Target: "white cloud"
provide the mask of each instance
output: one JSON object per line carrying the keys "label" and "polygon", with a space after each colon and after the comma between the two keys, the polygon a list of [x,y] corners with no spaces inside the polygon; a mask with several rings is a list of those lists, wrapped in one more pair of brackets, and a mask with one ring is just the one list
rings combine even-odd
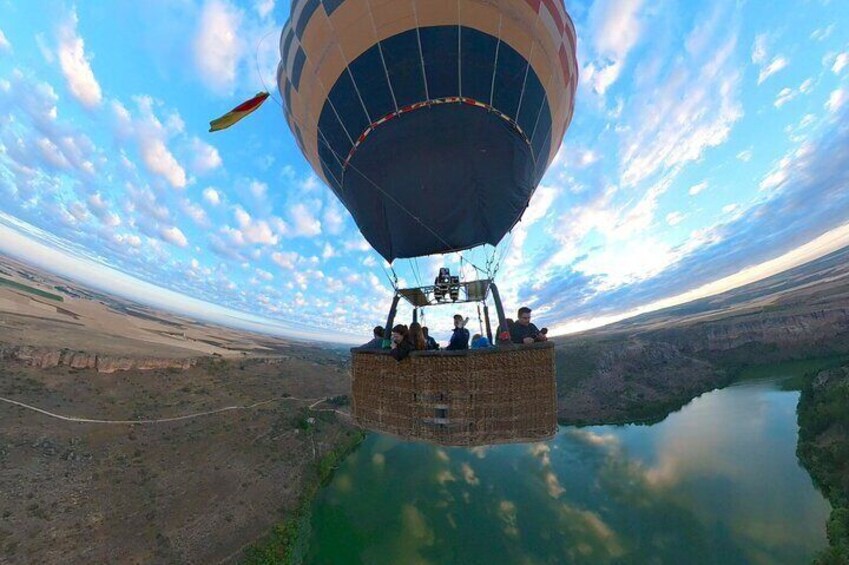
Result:
{"label": "white cloud", "polygon": [[801,94],[806,94],[810,92],[814,83],[813,79],[809,78],[801,83],[797,89],[793,89],[785,87],[778,94],[774,104],[775,108],[779,108],[796,97]]}
{"label": "white cloud", "polygon": [[218,191],[211,187],[207,187],[207,188],[203,190],[203,199],[208,203],[213,206],[218,206],[221,202],[221,197]]}
{"label": "white cloud", "polygon": [[747,150],[740,151],[736,156],[737,159],[744,162],[749,162],[751,159],[753,155],[753,151],[750,149],[745,149]]}
{"label": "white cloud", "polygon": [[246,243],[266,245],[274,245],[278,243],[279,237],[272,228],[268,221],[254,219],[240,206],[236,206],[234,212],[235,218]]}
{"label": "white cloud", "polygon": [[687,216],[678,211],[676,211],[671,213],[667,214],[666,219],[667,225],[674,226],[680,223]]}
{"label": "white cloud", "polygon": [[126,245],[134,248],[138,248],[141,246],[142,242],[141,238],[137,235],[131,234],[117,234],[112,238],[115,242],[121,245]]}
{"label": "white cloud", "polygon": [[843,106],[847,99],[847,93],[844,89],[840,88],[831,92],[825,106],[830,112],[835,113]]}
{"label": "white cloud", "polygon": [[784,57],[779,56],[775,58],[766,66],[761,68],[758,77],[757,83],[760,85],[768,78],[779,71],[783,69],[787,66],[788,62]]}
{"label": "white cloud", "polygon": [[321,223],[309,210],[302,202],[292,207],[290,214],[294,228],[294,235],[311,237],[321,234]]}
{"label": "white cloud", "polygon": [[185,171],[177,160],[167,147],[164,141],[160,139],[152,137],[143,137],[140,142],[140,150],[143,161],[150,172],[160,175],[175,188],[180,189],[185,188],[187,181]]}
{"label": "white cloud", "polygon": [[186,198],[180,199],[180,206],[184,213],[190,217],[196,224],[202,227],[209,227],[210,223],[206,213],[201,206],[192,202]]}
{"label": "white cloud", "polygon": [[265,183],[260,181],[254,180],[250,182],[249,189],[251,193],[258,199],[263,199],[267,192],[269,186]]}
{"label": "white cloud", "polygon": [[624,124],[620,138],[623,146],[620,153],[621,183],[626,186],[632,186],[663,170],[674,172],[688,162],[700,159],[709,148],[718,146],[728,140],[732,127],[744,114],[738,97],[740,75],[736,58],[736,31],[727,37],[714,39],[715,50],[698,59],[677,58],[665,79],[646,86],[645,92],[638,90],[631,106],[627,111],[633,118]]}
{"label": "white cloud", "polygon": [[582,76],[583,81],[591,86],[595,92],[603,95],[610,86],[615,83],[622,71],[628,54],[638,41],[642,32],[642,24],[637,14],[643,0],[599,0],[592,5],[588,18],[591,40],[595,51],[593,59],[585,66]]}
{"label": "white cloud", "polygon": [[108,210],[108,205],[103,199],[101,194],[98,192],[90,195],[86,200],[89,211],[105,225],[111,227],[116,227],[121,224],[121,218],[115,213]]}
{"label": "white cloud", "polygon": [[784,87],[778,94],[774,103],[774,107],[779,108],[791,100],[797,95],[796,91],[790,88]]}
{"label": "white cloud", "polygon": [[754,64],[759,67],[758,86],[762,83],[769,77],[787,66],[788,62],[783,56],[778,56],[774,57],[767,63],[769,59],[768,38],[766,34],[758,34],[755,39],[752,50],[751,59]]}
{"label": "white cloud", "polygon": [[13,50],[11,44],[6,37],[1,28],[0,30],[0,52],[5,52],[9,53]]}
{"label": "white cloud", "polygon": [[160,234],[163,240],[179,247],[186,247],[188,244],[188,240],[180,229],[175,226],[168,228],[160,228]]}
{"label": "white cloud", "polygon": [[255,0],[254,7],[256,11],[260,18],[264,18],[268,16],[274,9],[275,4],[275,0]]}
{"label": "white cloud", "polygon": [[767,48],[766,44],[767,38],[765,34],[757,35],[753,44],[751,59],[753,63],[760,66],[767,60]]}
{"label": "white cloud", "polygon": [[90,216],[88,211],[82,203],[78,202],[73,202],[67,209],[72,216],[79,222],[85,222]]}
{"label": "white cloud", "polygon": [[839,75],[846,66],[849,65],[849,52],[842,52],[835,57],[835,61],[831,68],[832,72]]}
{"label": "white cloud", "polygon": [[687,193],[691,196],[697,195],[703,191],[708,187],[708,181],[704,181],[690,187]]}
{"label": "white cloud", "polygon": [[102,200],[102,195],[98,192],[89,196],[87,200],[90,209],[95,210],[101,211],[106,210],[107,206],[106,202]]}
{"label": "white cloud", "polygon": [[193,164],[193,169],[196,173],[201,174],[209,172],[216,169],[222,165],[222,161],[218,151],[215,147],[194,136],[191,146],[191,150],[194,155]]}
{"label": "white cloud", "polygon": [[342,230],[344,226],[344,216],[338,204],[334,202],[327,205],[325,208],[323,216],[323,224],[326,228],[327,232],[331,234],[339,234]]}
{"label": "white cloud", "polygon": [[37,140],[35,144],[45,161],[50,165],[59,169],[67,169],[70,165],[70,164],[61,151],[52,141],[43,137]]}
{"label": "white cloud", "polygon": [[337,255],[336,251],[330,243],[325,243],[322,253],[322,258],[326,260],[333,257]]}
{"label": "white cloud", "polygon": [[215,91],[225,93],[232,91],[235,85],[238,66],[245,50],[240,29],[243,13],[228,2],[220,0],[207,0],[202,9],[194,42],[194,56],[195,64],[202,80]]}
{"label": "white cloud", "polygon": [[69,20],[60,27],[58,35],[59,42],[58,51],[58,56],[61,68],[73,96],[85,107],[90,109],[99,105],[102,100],[101,88],[94,74],[84,48],[84,41],[77,33],[78,18],[75,11],[70,14]]}
{"label": "white cloud", "polygon": [[832,23],[826,27],[817,29],[811,33],[810,38],[817,41],[822,41],[826,39],[831,35],[835,28],[835,24]]}
{"label": "white cloud", "polygon": [[282,268],[293,270],[299,258],[298,252],[275,252],[270,256],[274,262]]}
{"label": "white cloud", "polygon": [[739,204],[735,203],[734,203],[726,205],[722,208],[722,212],[726,214],[729,214],[739,209]]}

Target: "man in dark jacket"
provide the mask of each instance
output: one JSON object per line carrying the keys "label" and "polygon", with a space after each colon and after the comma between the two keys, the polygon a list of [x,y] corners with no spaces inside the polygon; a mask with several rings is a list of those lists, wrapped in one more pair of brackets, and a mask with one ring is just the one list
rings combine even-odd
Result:
{"label": "man in dark jacket", "polygon": [[469,331],[464,327],[468,320],[468,318],[464,319],[459,313],[454,316],[454,329],[446,350],[467,350],[469,347]]}
{"label": "man in dark jacket", "polygon": [[375,326],[373,330],[373,339],[359,347],[361,349],[373,349],[377,350],[383,348],[384,334],[384,330],[382,326]]}
{"label": "man in dark jacket", "polygon": [[527,307],[521,307],[518,311],[518,319],[510,326],[510,334],[512,342],[518,344],[526,344],[538,341],[547,341],[547,336],[538,329],[534,324],[530,322],[531,318],[531,309]]}

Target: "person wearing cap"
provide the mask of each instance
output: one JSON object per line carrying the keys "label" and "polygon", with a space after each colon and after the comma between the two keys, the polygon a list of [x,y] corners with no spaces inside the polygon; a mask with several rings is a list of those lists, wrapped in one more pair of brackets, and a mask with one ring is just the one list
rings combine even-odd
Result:
{"label": "person wearing cap", "polygon": [[453,316],[454,325],[454,329],[446,350],[465,350],[469,349],[469,341],[470,335],[468,330],[463,326],[468,322],[468,318],[463,319],[463,318],[459,313]]}

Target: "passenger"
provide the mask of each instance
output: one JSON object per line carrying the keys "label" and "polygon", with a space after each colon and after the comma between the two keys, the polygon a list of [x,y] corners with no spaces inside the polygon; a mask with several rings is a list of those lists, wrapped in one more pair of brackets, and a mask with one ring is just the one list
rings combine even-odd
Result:
{"label": "passenger", "polygon": [[415,322],[410,325],[409,330],[409,338],[411,343],[413,344],[414,350],[427,350],[427,343],[425,339],[423,334],[423,330],[420,324]]}
{"label": "passenger", "polygon": [[518,311],[518,319],[511,327],[510,334],[512,342],[518,344],[527,344],[539,341],[547,341],[547,335],[540,332],[538,328],[531,322],[531,309],[527,307],[521,307]]}
{"label": "passenger", "polygon": [[427,350],[438,350],[440,347],[436,340],[429,335],[429,331],[428,327],[423,327],[422,330],[427,346]]}
{"label": "passenger", "polygon": [[456,314],[453,318],[455,327],[446,350],[465,350],[469,349],[469,331],[464,326],[468,321],[468,317],[464,319],[460,314]]}
{"label": "passenger", "polygon": [[360,346],[359,349],[378,350],[383,348],[384,334],[384,330],[382,326],[375,326],[373,329],[373,339],[366,343]]}
{"label": "passenger", "polygon": [[498,345],[504,345],[512,343],[510,333],[511,329],[514,324],[513,320],[509,318],[506,318],[504,327],[499,327],[497,334],[497,341]]}
{"label": "passenger", "polygon": [[407,326],[399,324],[392,328],[391,341],[392,342],[390,354],[398,361],[405,359],[414,348],[414,347],[409,337],[409,331]]}
{"label": "passenger", "polygon": [[490,343],[488,338],[479,334],[475,334],[472,340],[472,344],[471,349],[484,349],[492,347]]}

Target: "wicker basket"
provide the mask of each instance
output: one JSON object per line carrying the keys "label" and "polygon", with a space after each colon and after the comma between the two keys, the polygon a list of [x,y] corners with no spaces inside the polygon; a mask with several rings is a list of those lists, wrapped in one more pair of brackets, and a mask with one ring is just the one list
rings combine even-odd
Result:
{"label": "wicker basket", "polygon": [[551,439],[557,430],[554,344],[547,342],[533,344],[464,351],[414,351],[408,359],[398,362],[385,351],[352,349],[352,411],[355,422],[364,428],[409,439],[419,439],[442,445],[470,446],[514,442],[527,442]]}

